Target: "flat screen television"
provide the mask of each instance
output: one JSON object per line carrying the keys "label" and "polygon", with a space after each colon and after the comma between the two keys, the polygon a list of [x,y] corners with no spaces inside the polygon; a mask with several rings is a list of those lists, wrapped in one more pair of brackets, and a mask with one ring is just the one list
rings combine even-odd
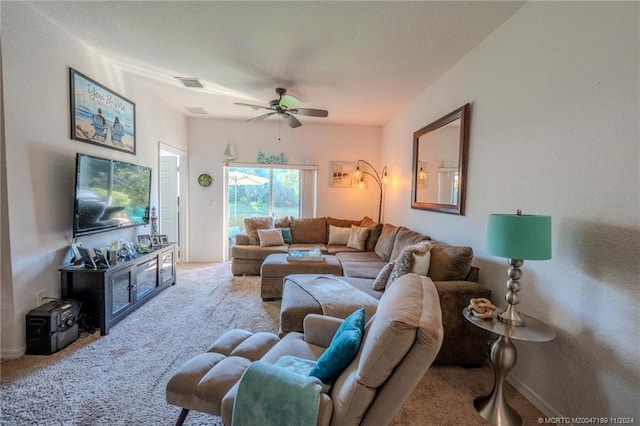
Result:
{"label": "flat screen television", "polygon": [[74,237],[129,227],[149,224],[150,195],[152,171],[150,167],[77,153],[76,160],[75,198],[73,220],[73,233]]}

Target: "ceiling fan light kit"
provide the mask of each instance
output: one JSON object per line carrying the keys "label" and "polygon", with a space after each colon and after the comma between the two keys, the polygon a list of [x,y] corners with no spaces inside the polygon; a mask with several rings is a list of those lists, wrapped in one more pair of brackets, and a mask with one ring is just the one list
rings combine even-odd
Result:
{"label": "ceiling fan light kit", "polygon": [[306,108],[296,108],[300,100],[293,95],[287,93],[285,88],[276,88],[277,99],[270,101],[269,106],[265,106],[243,103],[235,103],[236,105],[247,106],[253,109],[264,109],[272,111],[253,118],[246,121],[251,122],[261,120],[275,114],[281,116],[286,123],[292,128],[300,127],[303,124],[294,116],[295,114],[316,117],[327,117],[329,112],[325,110]]}

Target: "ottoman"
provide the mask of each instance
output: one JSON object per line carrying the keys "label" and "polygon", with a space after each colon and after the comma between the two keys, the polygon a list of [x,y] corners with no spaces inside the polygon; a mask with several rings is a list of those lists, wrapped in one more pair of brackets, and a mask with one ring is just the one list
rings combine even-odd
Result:
{"label": "ottoman", "polygon": [[168,404],[183,407],[176,425],[182,425],[190,409],[215,415],[221,415],[221,401],[230,389],[241,377],[247,367],[254,361],[258,360],[278,342],[279,338],[273,334],[263,332],[255,334],[245,330],[236,329],[227,332],[213,343],[206,352],[196,356],[180,367],[169,380],[166,387],[166,400]]}
{"label": "ottoman", "polygon": [[283,279],[286,275],[293,274],[325,274],[342,275],[342,267],[340,262],[334,255],[323,255],[323,261],[318,262],[302,261],[287,261],[287,254],[279,253],[269,255],[262,264],[261,269],[261,298],[266,301],[282,298],[283,284]]}

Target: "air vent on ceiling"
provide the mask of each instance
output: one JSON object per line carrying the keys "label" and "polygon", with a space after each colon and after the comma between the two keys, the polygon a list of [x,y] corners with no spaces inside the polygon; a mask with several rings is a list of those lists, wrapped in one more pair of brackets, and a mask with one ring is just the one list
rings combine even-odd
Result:
{"label": "air vent on ceiling", "polygon": [[194,88],[202,88],[204,87],[201,82],[197,78],[185,77],[174,77],[183,83],[185,87]]}
{"label": "air vent on ceiling", "polygon": [[185,107],[190,113],[194,114],[198,114],[207,115],[208,113],[201,107]]}

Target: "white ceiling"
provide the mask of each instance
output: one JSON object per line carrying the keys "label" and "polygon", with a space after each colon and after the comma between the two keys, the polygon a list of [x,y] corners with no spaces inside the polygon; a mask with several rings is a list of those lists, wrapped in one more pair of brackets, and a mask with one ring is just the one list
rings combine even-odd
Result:
{"label": "white ceiling", "polygon": [[[186,2],[117,1],[57,2],[29,2],[29,5],[119,66],[140,84],[147,86],[159,97],[189,116],[194,116],[185,107],[202,107],[211,117],[248,119],[264,112],[232,104],[238,102],[265,104],[276,97],[275,87],[283,87],[300,99],[299,107],[329,109],[329,118],[299,117],[302,122],[323,122],[370,125],[382,125],[477,45],[522,6],[523,2],[474,1],[352,2],[305,1],[301,2],[190,1]],[[176,80],[175,76],[199,78],[205,89],[188,89]],[[70,64],[82,71],[81,65]]]}

